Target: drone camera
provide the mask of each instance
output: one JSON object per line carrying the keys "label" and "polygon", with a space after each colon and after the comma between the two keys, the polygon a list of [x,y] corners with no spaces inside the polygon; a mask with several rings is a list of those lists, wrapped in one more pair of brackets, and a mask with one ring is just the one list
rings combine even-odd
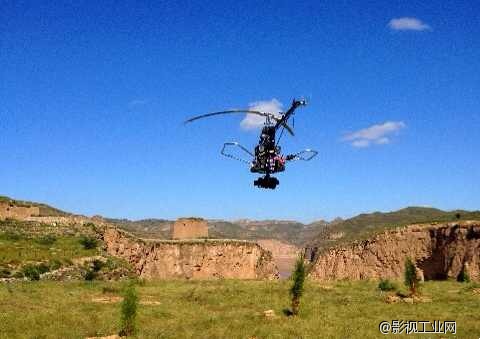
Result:
{"label": "drone camera", "polygon": [[270,189],[274,190],[279,183],[279,181],[277,178],[268,176],[264,176],[254,180],[254,186],[256,186],[260,188]]}

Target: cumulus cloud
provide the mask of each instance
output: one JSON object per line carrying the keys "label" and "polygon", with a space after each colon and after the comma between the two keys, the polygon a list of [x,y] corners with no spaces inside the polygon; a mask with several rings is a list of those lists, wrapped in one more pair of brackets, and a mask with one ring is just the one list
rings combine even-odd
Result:
{"label": "cumulus cloud", "polygon": [[399,18],[395,18],[390,20],[388,24],[389,28],[393,30],[399,31],[400,30],[407,30],[420,31],[431,30],[431,27],[427,24],[423,22],[419,19],[412,17],[403,17]]}
{"label": "cumulus cloud", "polygon": [[[272,100],[262,101],[253,102],[249,104],[249,110],[254,110],[258,111],[274,113],[278,113],[282,111],[283,104],[276,99],[274,97]],[[247,113],[245,117],[241,122],[240,125],[243,129],[248,130],[254,129],[263,126],[265,121],[265,117],[253,114],[249,114]]]}
{"label": "cumulus cloud", "polygon": [[398,133],[398,131],[406,127],[405,123],[401,121],[388,121],[382,124],[377,124],[348,134],[343,137],[343,141],[348,142],[354,147],[361,148],[367,147],[373,144],[382,145],[390,143],[392,134]]}

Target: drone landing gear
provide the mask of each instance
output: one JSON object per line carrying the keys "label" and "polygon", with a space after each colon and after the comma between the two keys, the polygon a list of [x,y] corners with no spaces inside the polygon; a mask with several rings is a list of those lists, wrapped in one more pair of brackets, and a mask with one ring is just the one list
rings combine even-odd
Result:
{"label": "drone landing gear", "polygon": [[256,186],[260,188],[273,189],[275,189],[278,184],[279,184],[279,180],[277,178],[269,176],[270,175],[266,175],[264,176],[259,178],[254,181],[254,186]]}

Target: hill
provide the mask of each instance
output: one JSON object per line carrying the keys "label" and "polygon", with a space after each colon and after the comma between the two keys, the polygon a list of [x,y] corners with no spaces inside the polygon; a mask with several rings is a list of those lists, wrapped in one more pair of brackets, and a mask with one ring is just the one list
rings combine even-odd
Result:
{"label": "hill", "polygon": [[460,220],[480,220],[480,211],[469,211],[461,210],[445,211],[438,209],[426,207],[409,207],[396,211],[383,213],[381,212],[376,212],[368,214],[361,214],[355,217],[331,224],[319,234],[311,240],[310,246],[324,248],[356,240],[366,239],[378,233],[401,226],[417,223],[446,222]]}
{"label": "hill", "polygon": [[0,196],[0,203],[5,203],[20,207],[29,207],[33,206],[38,207],[40,212],[40,216],[64,216],[71,214],[61,210],[53,207],[46,204],[28,201],[18,200],[5,196]]}
{"label": "hill", "polygon": [[[209,238],[219,238],[249,240],[270,239],[277,239],[297,246],[301,246],[308,242],[324,229],[327,223],[323,221],[316,222],[308,225],[295,221],[273,220],[240,220],[236,221],[214,220],[208,220],[209,232]],[[147,219],[134,221],[126,219],[116,219],[108,218],[104,220],[117,226],[142,238],[163,239],[168,239],[170,236],[170,228],[174,221],[162,219]]]}
{"label": "hill", "polygon": [[128,219],[124,219],[104,218],[107,222],[115,225],[122,229],[123,229],[142,238],[155,239],[170,239],[170,228],[174,221],[163,219],[158,219],[152,218],[133,221]]}

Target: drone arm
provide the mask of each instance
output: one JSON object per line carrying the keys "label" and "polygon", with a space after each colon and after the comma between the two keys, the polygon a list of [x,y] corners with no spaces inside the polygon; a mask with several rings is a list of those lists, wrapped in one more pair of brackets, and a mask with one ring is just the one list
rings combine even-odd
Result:
{"label": "drone arm", "polygon": [[227,148],[232,147],[238,147],[238,148],[252,157],[254,157],[254,156],[248,149],[241,145],[237,142],[225,142],[220,153],[224,156],[233,159],[247,164],[251,164],[251,161],[248,161],[237,156],[227,151]]}
{"label": "drone arm", "polygon": [[275,126],[276,130],[282,126],[288,126],[287,123],[288,119],[293,115],[295,111],[299,106],[303,106],[307,104],[305,100],[296,100],[294,99],[291,106],[283,115],[277,122]]}
{"label": "drone arm", "polygon": [[287,161],[299,161],[297,160],[309,161],[318,155],[318,151],[317,151],[310,149],[306,149],[294,154],[287,155],[285,159]]}

